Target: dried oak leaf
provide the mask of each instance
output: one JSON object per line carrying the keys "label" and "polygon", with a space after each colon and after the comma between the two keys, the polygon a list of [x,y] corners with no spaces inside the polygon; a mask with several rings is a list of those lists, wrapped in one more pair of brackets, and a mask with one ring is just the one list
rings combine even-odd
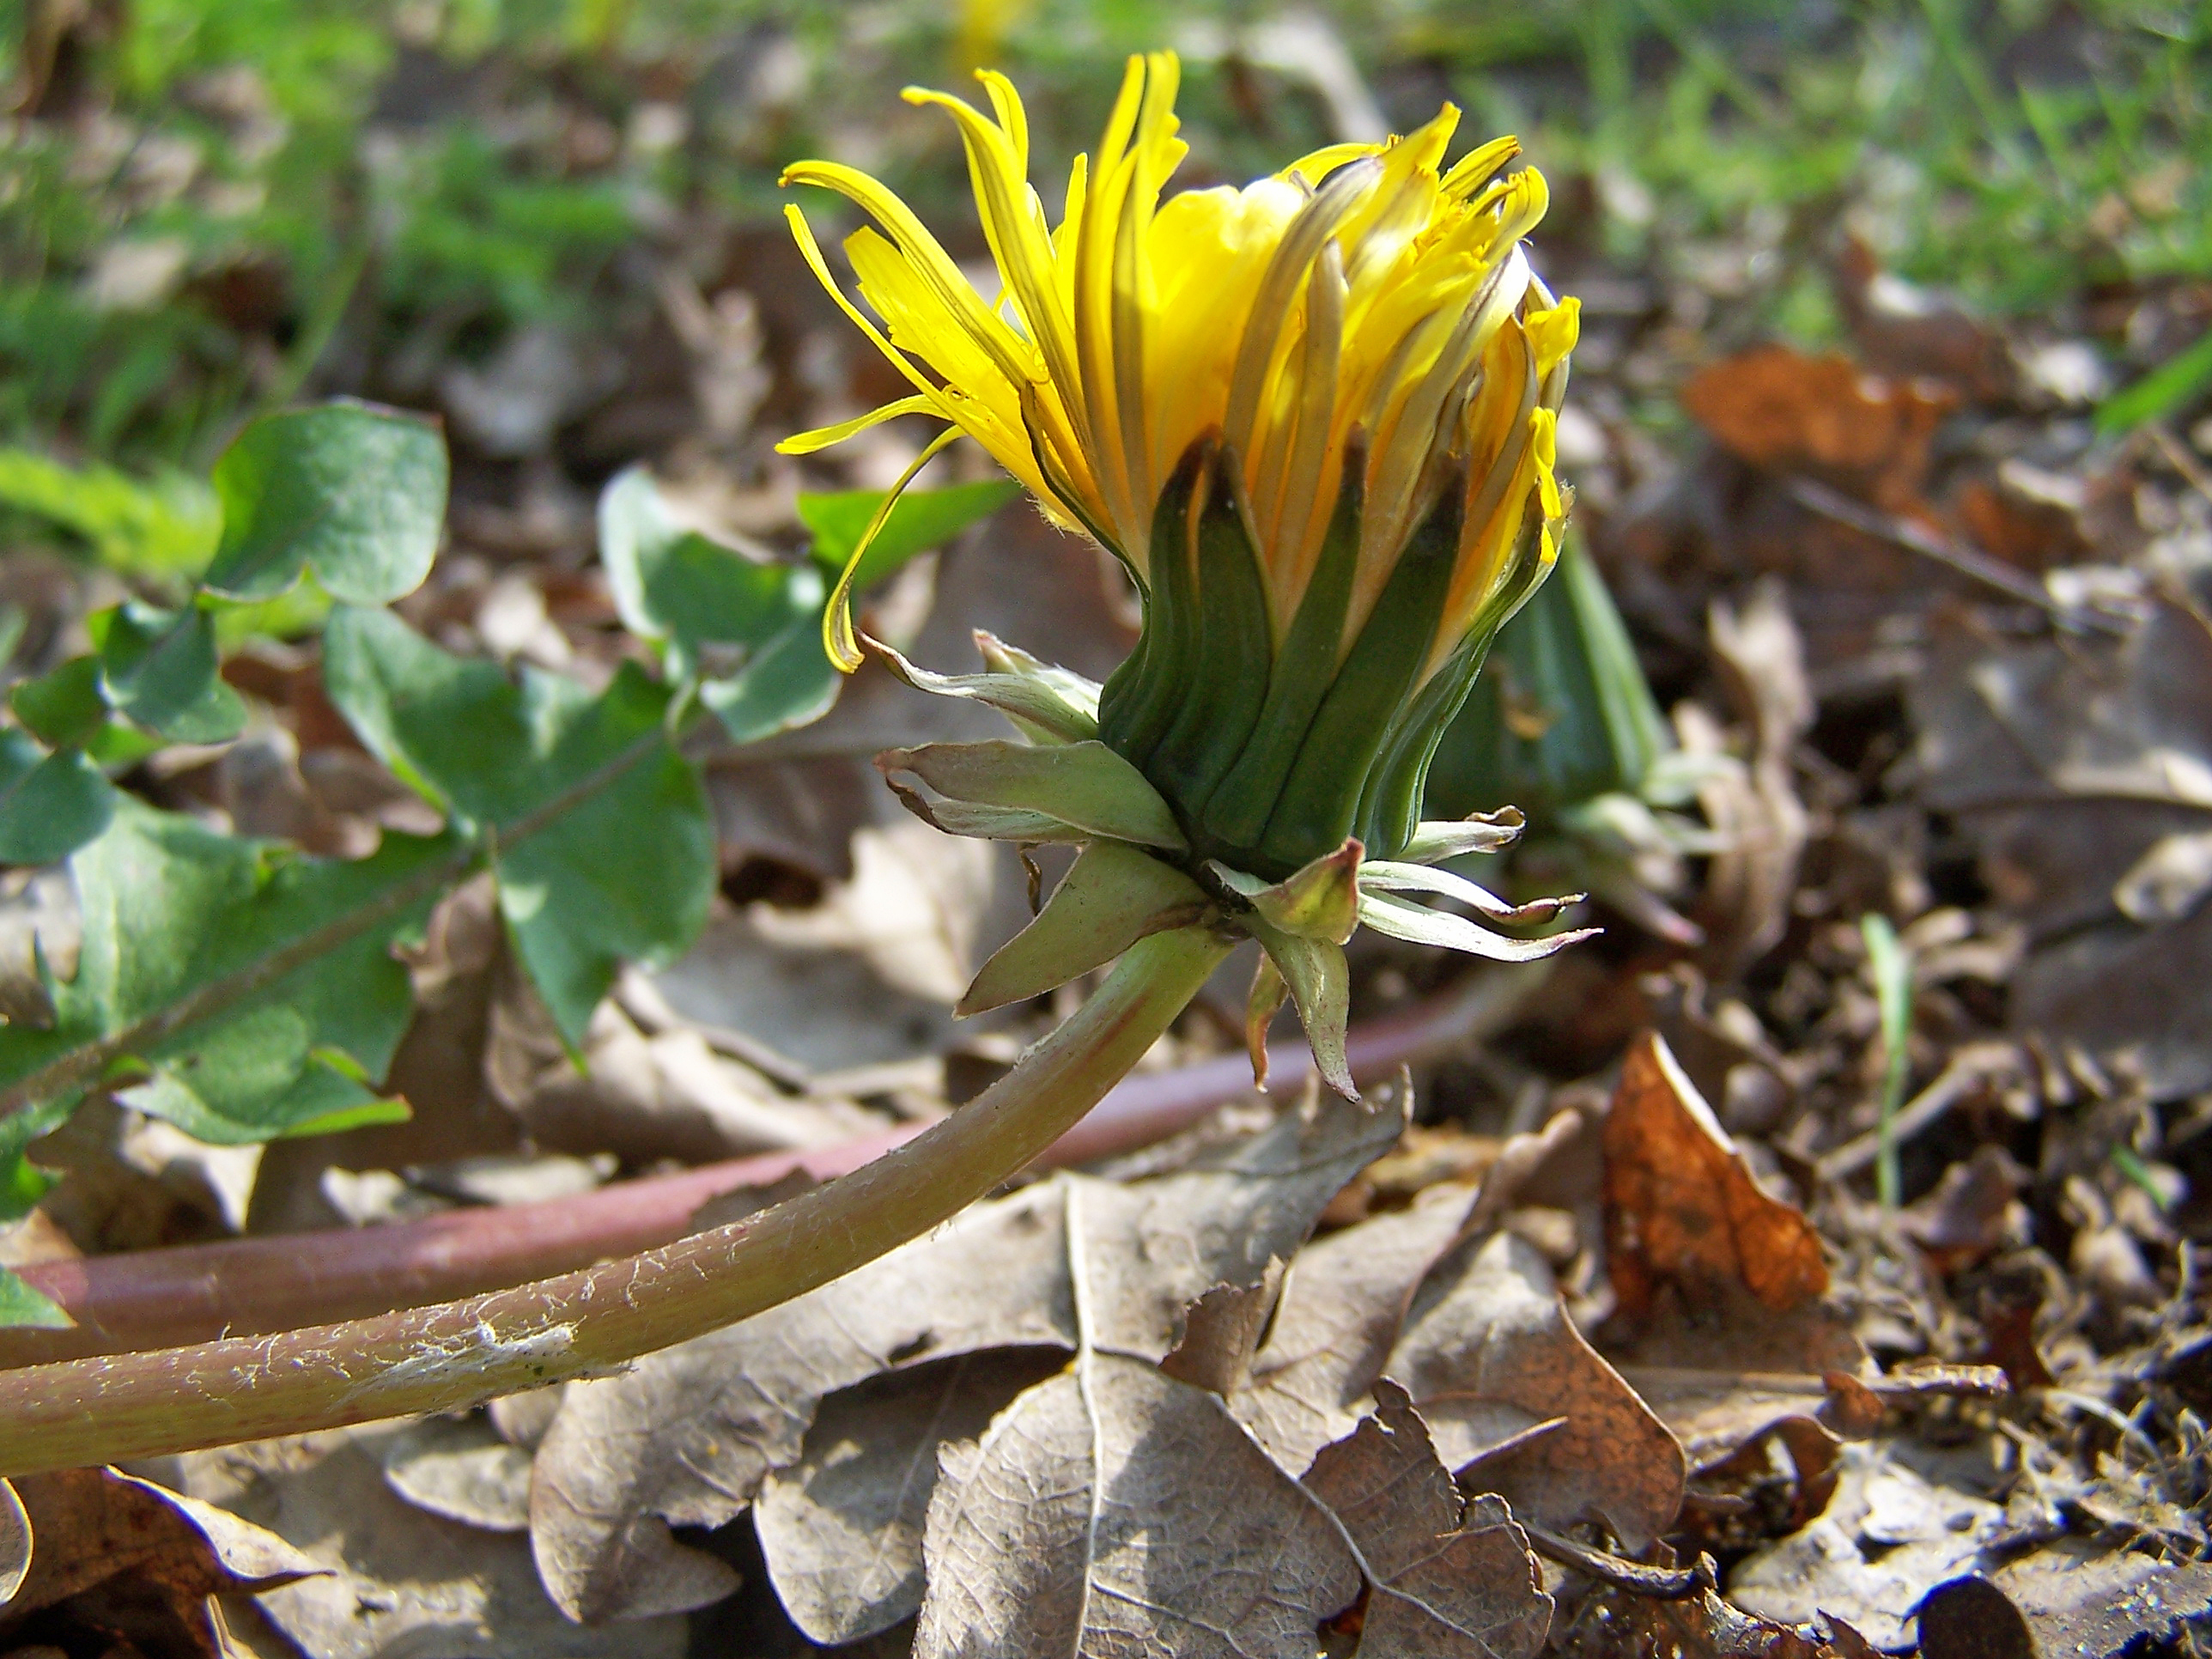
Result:
{"label": "dried oak leaf", "polygon": [[1403,1385],[1427,1424],[1446,1466],[1460,1472],[1480,1464],[1469,1480],[1506,1498],[1520,1515],[1553,1527],[1599,1517],[1632,1550],[1640,1550],[1673,1523],[1686,1477],[1683,1453],[1668,1430],[1577,1330],[1563,1309],[1551,1268],[1534,1248],[1509,1232],[1462,1243],[1434,1268],[1419,1291],[1385,1366],[1386,1375]]}
{"label": "dried oak leaf", "polygon": [[688,1630],[682,1618],[647,1619],[609,1631],[580,1627],[562,1615],[543,1590],[523,1538],[455,1522],[411,1506],[388,1486],[385,1469],[403,1428],[380,1425],[269,1441],[189,1455],[175,1461],[177,1480],[185,1490],[274,1533],[325,1573],[262,1594],[257,1603],[270,1623],[313,1659],[382,1659],[393,1655],[469,1655],[471,1659],[678,1659],[685,1650]]}
{"label": "dried oak leaf", "polygon": [[2125,638],[1996,642],[1960,628],[1940,634],[1928,670],[1909,684],[1923,805],[1956,819],[1976,847],[1989,889],[2036,942],[2008,986],[2012,1027],[2055,1046],[2075,1042],[2100,1054],[2128,1054],[2154,1097],[2175,1099],[2212,1087],[2212,1053],[2201,990],[2212,969],[2212,844],[2206,837],[2206,808],[2212,805],[2212,635],[2200,610],[2176,597],[2156,599]]}
{"label": "dried oak leaf", "polygon": [[[228,1512],[113,1469],[86,1468],[19,1477],[13,1482],[19,1524],[4,1529],[29,1549],[12,1592],[0,1607],[0,1644],[13,1648],[18,1641],[91,1643],[98,1651],[113,1644],[157,1654],[224,1656],[234,1652],[234,1630],[258,1623],[250,1597],[325,1571],[280,1538]],[[0,1553],[0,1583],[15,1564]]]}
{"label": "dried oak leaf", "polygon": [[1784,1419],[1808,1415],[1826,1390],[1825,1373],[1858,1371],[1865,1357],[1846,1320],[1823,1301],[1829,1278],[1819,1236],[1801,1211],[1765,1192],[1660,1038],[1648,1032],[1632,1044],[1604,1129],[1604,1187],[1608,1263],[1620,1310],[1607,1352],[1685,1444],[1695,1468],[1722,1459]]}
{"label": "dried oak leaf", "polygon": [[1431,1267],[1455,1241],[1473,1200],[1466,1188],[1441,1186],[1428,1188],[1406,1210],[1384,1213],[1316,1241],[1298,1253],[1290,1265],[1266,1340],[1250,1360],[1243,1381],[1231,1395],[1231,1410],[1280,1465],[1302,1471],[1322,1448],[1352,1431],[1395,1340],[1412,1296]]}
{"label": "dried oak leaf", "polygon": [[1290,1256],[1332,1194],[1396,1138],[1406,1117],[1402,1099],[1377,1112],[1327,1097],[1203,1164],[1153,1181],[1121,1184],[1072,1176],[970,1210],[945,1228],[824,1288],[729,1328],[650,1357],[621,1376],[573,1385],[537,1456],[532,1498],[532,1544],[549,1591],[572,1616],[592,1620],[701,1607],[733,1589],[733,1575],[718,1561],[675,1543],[669,1525],[719,1526],[743,1510],[771,1470],[796,1464],[820,1399],[887,1370],[1006,1346],[1075,1347],[1077,1261],[1095,1343],[1156,1361],[1175,1346],[1185,1305],[1214,1285],[1259,1283],[1271,1258]]}
{"label": "dried oak leaf", "polygon": [[753,1520],[774,1587],[791,1620],[811,1641],[827,1645],[848,1644],[889,1628],[917,1612],[923,1600],[923,1527],[936,1482],[939,1449],[947,1441],[975,1439],[1020,1393],[1065,1369],[1067,1355],[1059,1348],[1014,1348],[967,1354],[875,1377],[823,1399],[797,1463],[769,1474],[756,1501]]}
{"label": "dried oak leaf", "polygon": [[1622,1313],[1632,1321],[1649,1321],[1657,1312],[1662,1291],[1670,1286],[1686,1297],[1712,1293],[1736,1301],[1747,1295],[1774,1316],[1791,1313],[1826,1291],[1828,1274],[1818,1234],[1800,1211],[1765,1193],[1661,1038],[1647,1032],[1632,1044],[1604,1128],[1604,1194],[1609,1267]]}
{"label": "dried oak leaf", "polygon": [[1724,448],[1755,466],[1810,469],[1893,510],[1911,504],[1927,473],[1929,440],[1959,400],[1954,392],[1935,382],[1870,375],[1841,355],[1808,356],[1779,344],[1762,346],[1711,365],[1692,377],[1680,390],[1681,404]]}
{"label": "dried oak leaf", "polygon": [[1306,1488],[1335,1515],[1353,1546],[1369,1584],[1358,1651],[1369,1659],[1530,1659],[1545,1644],[1553,1610],[1522,1533],[1504,1501],[1490,1494],[1463,1501],[1403,1389],[1385,1380],[1376,1386],[1377,1409],[1347,1437],[1323,1449],[1304,1479]]}
{"label": "dried oak leaf", "polygon": [[1318,1625],[1352,1602],[1362,1585],[1357,1558],[1329,1513],[1268,1458],[1237,1423],[1220,1398],[1127,1356],[1087,1350],[1066,1373],[1025,1392],[994,1421],[979,1443],[946,1448],[925,1537],[928,1585],[916,1633],[915,1659],[1029,1659],[1036,1654],[1174,1656],[1176,1659],[1311,1659]]}

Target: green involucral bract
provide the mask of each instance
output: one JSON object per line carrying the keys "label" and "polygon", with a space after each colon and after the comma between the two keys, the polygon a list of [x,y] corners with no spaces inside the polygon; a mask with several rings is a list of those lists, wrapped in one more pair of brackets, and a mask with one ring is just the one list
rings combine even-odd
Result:
{"label": "green involucral bract", "polygon": [[1457,492],[1449,488],[1409,540],[1362,628],[1345,642],[1360,525],[1358,452],[1349,459],[1336,514],[1305,595],[1280,641],[1271,631],[1258,561],[1218,448],[1195,446],[1163,493],[1154,522],[1143,632],[1136,648],[1102,689],[1097,724],[1101,740],[1139,768],[1166,801],[1199,855],[1278,880],[1357,838],[1370,855],[1397,856],[1417,830],[1424,779],[1438,740],[1467,696],[1493,637],[1547,573],[1532,544],[1544,526],[1532,517],[1501,592],[1436,667],[1444,603],[1462,538]]}

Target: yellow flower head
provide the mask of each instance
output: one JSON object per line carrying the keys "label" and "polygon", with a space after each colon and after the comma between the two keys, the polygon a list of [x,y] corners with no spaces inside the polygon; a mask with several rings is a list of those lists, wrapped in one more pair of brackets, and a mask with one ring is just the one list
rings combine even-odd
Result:
{"label": "yellow flower head", "polygon": [[[1057,228],[1028,181],[1029,138],[1020,100],[1004,76],[982,73],[991,114],[945,94],[910,88],[908,100],[942,106],[959,125],[1001,295],[979,294],[904,204],[873,178],[832,162],[801,162],[785,179],[842,192],[873,219],[844,244],[875,323],[839,290],[801,214],[787,210],[803,253],[842,307],[914,386],[912,396],[782,446],[804,453],[897,414],[931,413],[981,444],[1061,522],[1081,526],[1122,560],[1146,599],[1146,635],[1101,702],[1101,735],[1159,785],[1200,847],[1243,855],[1251,867],[1292,867],[1356,831],[1388,847],[1409,835],[1434,734],[1462,700],[1490,637],[1550,567],[1565,505],[1553,473],[1554,428],[1577,324],[1575,301],[1555,301],[1530,269],[1520,242],[1545,211],[1546,185],[1507,137],[1443,166],[1457,111],[1382,145],[1334,145],[1248,186],[1161,194],[1186,150],[1175,134],[1176,58],[1133,58],[1096,156],[1077,158]],[[857,655],[842,587],[832,609],[830,650],[848,667]]]}

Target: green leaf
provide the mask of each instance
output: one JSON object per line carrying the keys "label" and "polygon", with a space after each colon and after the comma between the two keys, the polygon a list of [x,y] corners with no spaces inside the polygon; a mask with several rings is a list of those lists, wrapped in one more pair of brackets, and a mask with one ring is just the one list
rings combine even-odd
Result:
{"label": "green leaf", "polygon": [[314,1026],[308,1014],[295,1007],[269,1005],[212,1024],[191,1049],[158,1062],[149,1081],[122,1091],[119,1097],[143,1113],[164,1119],[197,1139],[216,1145],[243,1144],[281,1137],[331,1132],[372,1122],[404,1121],[410,1114],[404,1102],[384,1099],[313,1048]]}
{"label": "green leaf", "polygon": [[11,728],[0,731],[0,864],[39,865],[57,861],[100,835],[112,815],[116,791],[80,749],[65,749],[46,755],[22,732]]}
{"label": "green leaf", "polygon": [[1913,1017],[1915,983],[1912,959],[1887,915],[1871,910],[1862,916],[1861,930],[1875,992],[1885,1063],[1879,1118],[1876,1167],[1878,1194],[1884,1207],[1893,1212],[1902,1201],[1901,1173],[1893,1123],[1904,1103],[1911,1073],[1910,1039]]}
{"label": "green leaf", "polygon": [[787,629],[753,655],[741,672],[729,677],[706,680],[701,689],[701,702],[719,719],[732,742],[751,743],[820,718],[834,705],[843,679],[822,648],[818,598],[813,613]]}
{"label": "green leaf", "polygon": [[978,640],[990,641],[985,650],[1009,665],[1007,671],[968,675],[943,676],[917,666],[892,647],[876,641],[875,649],[898,678],[911,688],[939,696],[979,702],[998,710],[1033,742],[1059,744],[1097,738],[1097,686],[1067,671],[1054,668],[983,635]]}
{"label": "green leaf", "polygon": [[100,684],[108,704],[141,726],[173,741],[216,744],[236,737],[245,724],[245,705],[235,691],[220,680],[213,622],[209,613],[194,605],[173,614],[131,600],[91,618],[92,632],[100,647]]}
{"label": "green leaf", "polygon": [[769,563],[683,526],[644,467],[633,467],[617,477],[600,498],[601,554],[618,611],[630,631],[662,646],[672,677],[681,681],[703,678],[700,701],[720,718],[732,741],[750,742],[817,718],[833,704],[841,682],[820,647],[821,618],[828,586],[817,566]]}
{"label": "green leaf", "polygon": [[0,1269],[0,1328],[58,1329],[73,1328],[76,1322],[64,1309],[9,1270]]}
{"label": "green leaf", "polygon": [[670,694],[629,664],[596,699],[562,678],[526,671],[518,686],[494,664],[459,659],[424,640],[386,611],[335,611],[324,642],[328,692],[368,746],[434,799],[491,836],[502,908],[520,956],[567,1039],[576,1043],[623,961],[665,962],[686,948],[703,925],[717,871],[713,818],[695,769],[678,753],[664,729]]}
{"label": "green leaf", "polygon": [[68,1114],[67,1102],[31,1105],[0,1120],[0,1224],[21,1219],[50,1190],[58,1178],[31,1163],[27,1153],[31,1144],[60,1125]]}
{"label": "green leaf", "polygon": [[1246,899],[1271,926],[1288,934],[1340,945],[1347,942],[1357,927],[1358,885],[1363,867],[1360,843],[1349,839],[1335,851],[1312,860],[1281,881],[1272,884],[1212,860],[1206,866],[1228,889]]}
{"label": "green leaf", "polygon": [[2154,371],[2106,399],[2096,410],[2095,424],[2100,433],[2114,436],[2176,410],[2203,391],[2212,388],[2212,331],[2209,331],[2194,343]]}
{"label": "green leaf", "polygon": [[[908,490],[901,497],[865,556],[852,586],[855,594],[889,576],[914,556],[943,544],[1010,502],[1020,493],[1020,485],[1010,480],[996,480],[932,490]],[[883,491],[862,491],[799,494],[799,515],[814,538],[811,555],[834,574],[840,574],[884,499]]]}
{"label": "green leaf", "polygon": [[1592,928],[1574,930],[1538,939],[1519,939],[1492,932],[1464,917],[1437,911],[1380,891],[1362,891],[1358,902],[1359,922],[1386,936],[1496,961],[1522,963],[1542,959],[1601,930]]}
{"label": "green leaf", "polygon": [[[1346,1042],[1350,987],[1348,963],[1341,945],[1280,932],[1256,917],[1247,921],[1277,970],[1296,1006],[1322,1081],[1340,1096],[1356,1101],[1359,1097],[1349,1070]],[[1248,1010],[1248,1036],[1253,1016]]]}
{"label": "green leaf", "polygon": [[1150,933],[1194,921],[1206,909],[1206,896],[1189,877],[1126,843],[1096,840],[1085,846],[1038,915],[987,962],[956,1008],[957,1015],[970,1015],[1044,994],[1115,958]]}
{"label": "green leaf", "polygon": [[[602,494],[599,509],[601,557],[618,611],[631,633],[669,647],[672,670],[684,678],[699,672],[702,647],[714,645],[759,647],[798,623],[818,618],[825,588],[817,569],[777,565],[720,543],[681,522],[645,467],[640,465],[620,473]],[[791,580],[803,570],[804,581]]]}
{"label": "green leaf", "polygon": [[332,598],[344,604],[380,606],[405,596],[422,582],[436,553],[448,489],[448,463],[441,433],[434,422],[349,400],[262,417],[250,424],[216,463],[213,478],[223,512],[222,538],[204,580],[209,588],[232,599],[266,599],[289,590],[309,571]]}
{"label": "green leaf", "polygon": [[179,472],[163,473],[150,483],[142,483],[105,465],[73,469],[28,450],[0,447],[0,503],[46,519],[85,539],[101,564],[127,574],[156,578],[186,576],[203,568],[216,542],[221,516],[214,495],[204,483]]}
{"label": "green leaf", "polygon": [[[83,928],[76,977],[47,984],[56,1015],[52,1030],[0,1027],[0,1085],[31,1087],[35,1100],[66,1103],[106,1073],[149,1091],[149,1107],[222,1140],[247,1140],[322,1127],[360,1103],[359,1079],[381,1078],[412,1012],[410,978],[390,949],[396,937],[420,923],[445,883],[464,868],[455,838],[387,835],[374,856],[354,862],[301,858],[282,846],[222,835],[118,793],[109,829],[71,860]],[[221,984],[234,988],[221,1008],[193,1020],[190,999]],[[340,1100],[318,1071],[350,1079],[353,1088]],[[192,1106],[164,1084],[179,1086],[200,1104]]]}
{"label": "green leaf", "polygon": [[22,725],[50,745],[57,748],[85,741],[107,718],[108,708],[101,690],[100,658],[88,655],[73,658],[37,678],[21,682],[10,691],[10,706]]}

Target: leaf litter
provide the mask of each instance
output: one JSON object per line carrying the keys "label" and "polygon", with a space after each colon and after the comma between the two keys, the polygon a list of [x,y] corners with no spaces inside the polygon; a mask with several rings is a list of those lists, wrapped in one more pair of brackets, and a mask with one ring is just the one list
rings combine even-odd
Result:
{"label": "leaf litter", "polygon": [[[1423,1118],[1382,1164],[1387,1124],[1354,1133],[1304,1183],[1262,1159],[1220,1191],[1252,1107],[1133,1165],[1023,1188],[810,1305],[610,1378],[460,1418],[206,1455],[0,1503],[7,1643],[313,1652],[716,1652],[709,1600],[779,1632],[761,1651],[1017,1651],[1047,1624],[1054,1649],[1771,1656],[2172,1652],[2202,1644],[2212,1386],[2199,1253],[2212,1213],[2207,804],[2212,423],[2186,401],[2127,438],[2100,435],[2088,405],[2202,333],[2201,280],[2120,282],[2023,324],[1989,323],[1846,246],[1829,271],[1840,336],[1815,352],[1747,339],[1726,246],[1666,251],[1630,279],[1563,218],[1546,276],[1590,298],[1574,398],[1579,518],[1686,752],[1727,759],[1694,787],[1712,841],[1679,902],[1705,943],[1656,951],[1622,927],[1554,967],[1506,1024],[1424,1068]],[[474,940],[431,935],[393,1077],[416,1118],[215,1160],[104,1104],[40,1149],[64,1179],[0,1243],[9,1264],[504,1201],[484,1158],[594,1181],[765,1146],[822,1146],[957,1105],[956,967],[1019,925],[1025,879],[1014,861],[911,872],[870,927],[902,821],[868,764],[878,749],[997,734],[869,667],[822,723],[708,759],[720,882],[704,949],[592,1012],[580,1078],[487,909]],[[588,489],[644,453],[726,533],[797,549],[793,474],[766,441],[867,403],[836,319],[791,310],[770,252],[712,228],[696,269],[656,257],[611,273],[625,379],[599,338],[519,325],[460,374],[438,346],[334,386],[447,406],[459,483],[447,550],[405,615],[447,648],[609,683],[627,649],[591,544]],[[256,641],[225,667],[265,727],[145,768],[128,786],[156,805],[345,857],[438,825],[328,706],[313,646]],[[933,668],[960,667],[978,623],[1102,676],[1127,647],[1126,604],[1079,544],[1012,514],[879,595],[871,628]],[[1860,921],[1890,916],[1915,981],[1905,1101],[1882,1121],[1884,1047]],[[73,956],[75,897],[8,878],[6,1017],[40,1023],[27,941]],[[32,672],[95,599],[81,571],[32,550],[6,562]],[[39,1607],[37,1552],[137,1518],[169,1540],[154,1559]],[[990,1480],[1060,1474],[1112,1523],[1058,1557],[1006,1540],[1068,1537]],[[1364,945],[1357,1006],[1389,1006],[1435,981],[1416,954]],[[958,1037],[962,1064],[1003,1066],[1055,1011],[1036,1006]],[[270,1589],[211,1541],[224,1512],[309,1577]],[[1164,1066],[1234,1048],[1235,1008],[1201,1009],[1156,1058]],[[545,94],[564,154],[591,154],[588,93]],[[840,483],[882,483],[913,457],[890,427]],[[1662,445],[1636,411],[1674,386],[1694,428]],[[1885,1145],[1899,1158],[1906,1204],[1889,1214],[1867,1190]],[[643,349],[635,319],[672,318],[682,352]],[[143,1475],[222,1509],[181,1509],[127,1481]]]}

